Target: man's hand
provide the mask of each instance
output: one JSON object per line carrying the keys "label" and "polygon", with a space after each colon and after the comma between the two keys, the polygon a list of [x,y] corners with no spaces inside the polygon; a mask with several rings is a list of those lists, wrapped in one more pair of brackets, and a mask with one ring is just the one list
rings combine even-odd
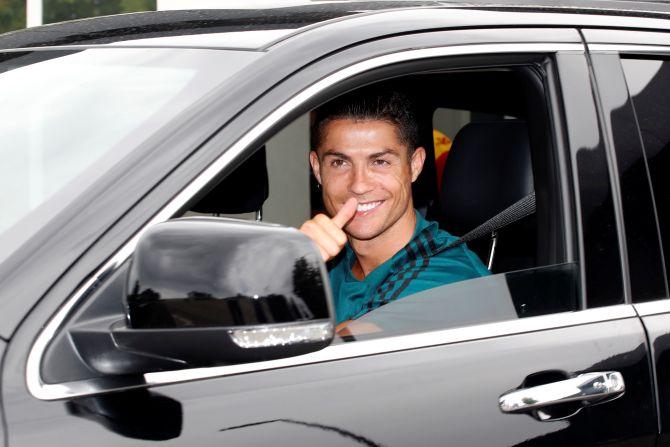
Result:
{"label": "man's hand", "polygon": [[300,231],[312,239],[317,245],[325,262],[331,259],[339,253],[347,242],[347,237],[345,233],[342,229],[355,215],[358,203],[354,197],[349,199],[332,219],[323,214],[319,214],[307,221],[300,227]]}

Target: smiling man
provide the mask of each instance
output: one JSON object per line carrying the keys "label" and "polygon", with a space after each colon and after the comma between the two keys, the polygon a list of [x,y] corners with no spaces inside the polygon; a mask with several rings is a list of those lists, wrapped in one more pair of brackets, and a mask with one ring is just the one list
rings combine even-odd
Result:
{"label": "smiling man", "polygon": [[458,238],[438,228],[437,223],[425,220],[413,207],[412,185],[422,170],[426,155],[425,149],[418,146],[418,128],[411,101],[402,93],[378,91],[363,95],[350,95],[331,102],[316,111],[311,131],[312,137],[311,168],[322,190],[324,206],[331,218],[321,213],[303,224],[300,229],[316,243],[324,259],[330,262],[330,278],[338,323],[356,318],[386,303],[426,289],[457,281],[490,274],[477,256],[463,245],[448,249],[448,245]]}

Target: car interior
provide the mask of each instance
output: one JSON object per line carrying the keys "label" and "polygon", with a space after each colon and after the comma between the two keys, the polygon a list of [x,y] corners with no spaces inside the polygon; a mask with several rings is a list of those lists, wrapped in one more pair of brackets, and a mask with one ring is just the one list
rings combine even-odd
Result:
{"label": "car interior", "polygon": [[[375,83],[375,88],[404,91],[418,103],[421,144],[428,153],[423,171],[413,186],[414,205],[426,218],[439,222],[440,227],[457,236],[462,236],[493,219],[494,229],[466,242],[494,274],[565,262],[560,215],[560,197],[555,189],[556,169],[555,151],[548,130],[548,108],[541,69],[533,64],[516,66],[469,69],[413,74]],[[271,139],[250,156],[241,166],[212,189],[190,208],[188,215],[204,214],[262,220],[293,226],[324,210],[320,193],[307,161],[309,146],[308,115],[300,120],[304,150],[288,159],[289,163],[301,165],[304,171],[303,182],[308,181],[310,186],[301,194],[282,198],[283,208],[291,202],[304,202],[303,215],[289,223],[274,215],[266,206],[278,193],[273,186],[273,177],[285,176],[282,166],[272,166],[273,151],[288,151],[288,147],[276,147]],[[438,135],[448,141],[447,153],[438,154],[435,144]],[[504,210],[523,200],[530,205],[511,213]],[[247,191],[244,195],[230,194],[230,191]],[[450,136],[439,129],[449,128]],[[287,158],[281,156],[280,163],[286,163]]]}

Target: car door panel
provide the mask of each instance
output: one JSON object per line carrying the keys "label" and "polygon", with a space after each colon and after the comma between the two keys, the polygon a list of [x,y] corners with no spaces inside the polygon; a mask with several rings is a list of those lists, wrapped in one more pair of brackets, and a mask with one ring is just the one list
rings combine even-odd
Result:
{"label": "car door panel", "polygon": [[[379,355],[154,387],[148,391],[177,403],[175,411],[180,412],[182,428],[175,438],[163,439],[164,445],[264,445],[271,441],[277,445],[387,445],[485,445],[592,445],[605,441],[613,443],[630,437],[645,446],[656,423],[644,417],[654,412],[644,335],[638,318],[625,318],[616,320],[500,337]],[[520,386],[528,376],[543,371],[561,371],[569,375],[598,371],[620,371],[624,377],[627,392],[618,399],[587,408],[567,420],[541,422],[526,414],[503,414],[498,407],[498,396]],[[142,445],[139,432],[129,438],[130,430],[117,426],[111,431],[99,421],[72,409],[85,406],[77,401],[40,402],[18,390],[9,389],[7,403],[12,410],[7,419],[13,429],[9,434],[10,445],[40,445],[55,439],[67,439],[68,446],[89,445],[93,438],[100,445]],[[165,420],[175,419],[174,414],[162,414]],[[9,363],[7,371],[20,369]],[[612,339],[612,332],[619,334],[615,344]],[[142,424],[136,418],[129,424]]]}

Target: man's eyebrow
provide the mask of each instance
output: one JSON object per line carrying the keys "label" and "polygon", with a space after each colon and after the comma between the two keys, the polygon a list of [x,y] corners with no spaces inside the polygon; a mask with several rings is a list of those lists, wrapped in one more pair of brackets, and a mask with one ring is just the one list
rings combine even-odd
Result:
{"label": "man's eyebrow", "polygon": [[339,157],[345,159],[349,159],[350,157],[343,153],[335,150],[330,149],[328,150],[327,150],[323,153],[322,158],[329,156]]}
{"label": "man's eyebrow", "polygon": [[[369,155],[368,158],[371,159],[378,158],[387,155],[392,155],[397,157],[401,156],[397,150],[389,148],[385,148],[384,150]],[[347,160],[351,157],[343,153],[332,149],[328,149],[323,153],[322,158],[330,156],[337,157]]]}
{"label": "man's eyebrow", "polygon": [[371,154],[368,158],[372,159],[374,158],[378,158],[387,155],[391,155],[399,157],[400,155],[398,151],[390,148],[387,148],[382,151]]}

